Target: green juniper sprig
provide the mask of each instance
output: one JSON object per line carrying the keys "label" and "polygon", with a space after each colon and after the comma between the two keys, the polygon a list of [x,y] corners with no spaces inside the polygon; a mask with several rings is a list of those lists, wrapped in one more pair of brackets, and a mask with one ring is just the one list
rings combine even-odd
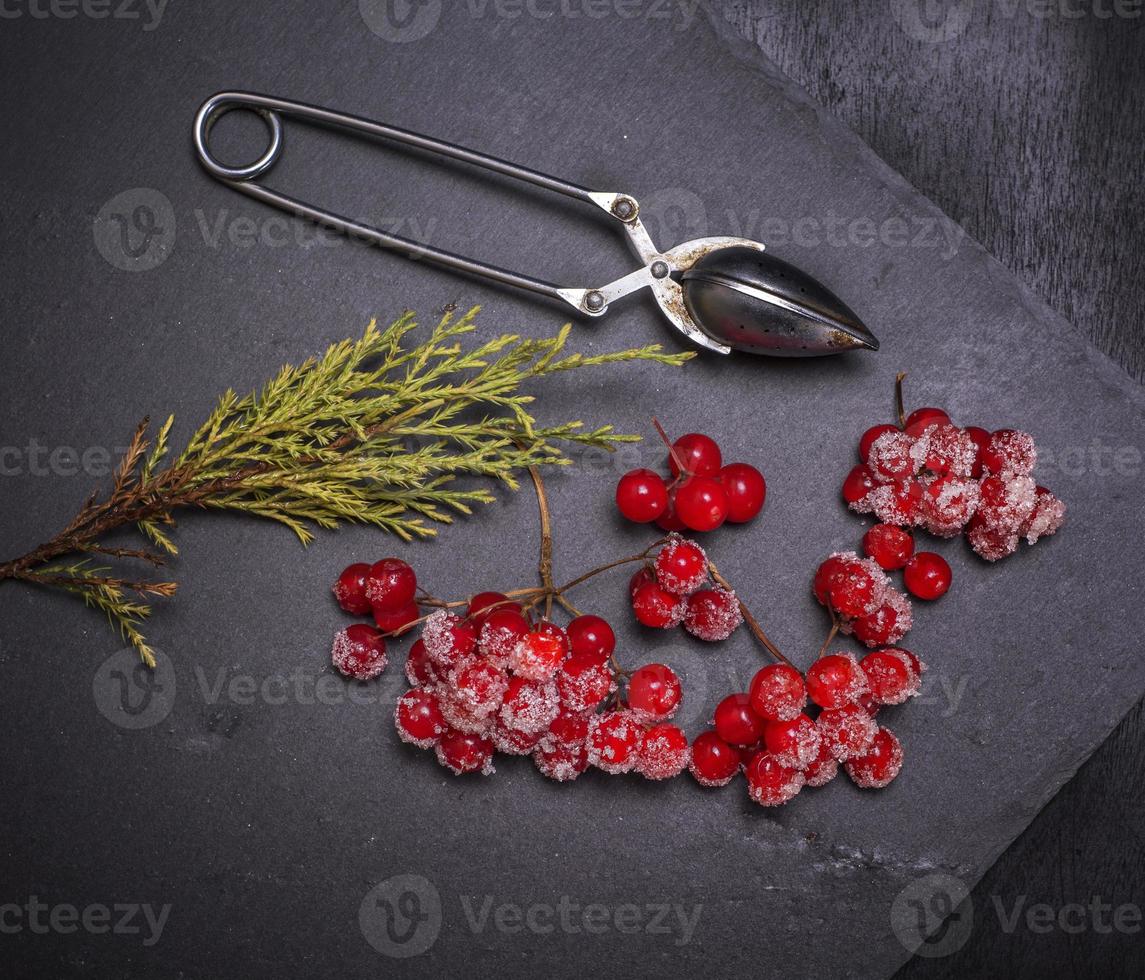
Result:
{"label": "green juniper sprig", "polygon": [[[571,327],[566,325],[555,337],[537,340],[507,334],[466,349],[460,339],[475,330],[476,307],[457,319],[448,310],[424,342],[406,347],[404,341],[417,324],[409,311],[383,331],[371,322],[360,340],[335,343],[321,356],[284,369],[260,390],[241,397],[228,390],[182,452],[173,457],[168,443],[173,417],[150,437],[148,419],[141,422],[117,468],[110,494],[91,496],[66,528],[22,557],[0,564],[0,578],[65,589],[106,614],[150,666],[155,661],[139,627],[152,610],[146,598],[173,596],[177,583],[117,578],[94,558],[135,559],[159,566],[178,550],[170,534],[176,509],[192,507],[226,510],[272,519],[289,527],[306,544],[318,528],[334,528],[345,522],[371,524],[406,541],[436,534],[434,526],[496,499],[487,486],[456,485],[460,477],[488,477],[517,489],[518,474],[533,467],[570,463],[563,447],[571,443],[606,449],[639,437],[615,434],[609,425],[585,431],[580,421],[541,426],[528,411],[534,397],[521,390],[531,380],[574,369],[635,360],[680,365],[693,354],[664,354],[658,345],[591,356],[564,351]],[[134,525],[150,542],[149,548],[113,548],[100,543],[109,532]]]}

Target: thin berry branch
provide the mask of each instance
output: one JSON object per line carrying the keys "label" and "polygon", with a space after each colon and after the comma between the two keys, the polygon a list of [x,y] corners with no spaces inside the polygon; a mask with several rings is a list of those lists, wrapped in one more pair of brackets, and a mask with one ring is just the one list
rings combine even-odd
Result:
{"label": "thin berry branch", "polygon": [[750,630],[763,647],[777,660],[794,668],[794,664],[784,655],[767,635],[758,621],[740,598],[738,593],[724,577],[713,563],[709,561],[709,570],[713,578],[720,586],[736,595],[742,615]]}
{"label": "thin berry branch", "polygon": [[906,426],[906,417],[904,400],[903,383],[906,377],[906,373],[901,371],[896,374],[895,391],[895,404],[899,428],[904,430]]}

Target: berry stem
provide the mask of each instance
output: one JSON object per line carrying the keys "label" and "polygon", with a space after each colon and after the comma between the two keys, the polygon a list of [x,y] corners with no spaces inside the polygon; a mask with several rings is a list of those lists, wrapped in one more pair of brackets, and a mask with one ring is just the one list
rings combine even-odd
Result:
{"label": "berry stem", "polygon": [[538,569],[542,585],[545,592],[545,619],[551,619],[553,599],[555,590],[552,575],[553,540],[551,518],[545,486],[539,470],[535,465],[528,468],[536,491],[539,513],[541,537]]}
{"label": "berry stem", "polygon": [[822,658],[826,653],[830,645],[837,635],[840,627],[840,622],[833,608],[828,607],[829,611],[831,615],[832,623],[829,633],[820,648],[816,659]]}
{"label": "berry stem", "polygon": [[899,429],[905,429],[906,421],[906,416],[904,404],[903,383],[906,377],[906,373],[901,371],[896,374],[895,391],[895,398]]}
{"label": "berry stem", "polygon": [[758,621],[739,597],[738,593],[720,572],[713,562],[709,560],[708,565],[712,577],[720,586],[736,595],[741,613],[750,630],[763,647],[777,660],[795,669],[794,664],[784,655],[767,635]]}
{"label": "berry stem", "polygon": [[676,464],[681,479],[688,471],[673,445],[665,430],[657,418],[653,417],[651,421],[655,429],[659,436],[665,444],[671,457]]}

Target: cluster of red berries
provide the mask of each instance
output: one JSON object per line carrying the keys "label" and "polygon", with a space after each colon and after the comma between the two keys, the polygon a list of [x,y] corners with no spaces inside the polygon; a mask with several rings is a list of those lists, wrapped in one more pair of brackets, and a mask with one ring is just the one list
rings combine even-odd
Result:
{"label": "cluster of red berries", "polygon": [[902,428],[889,424],[877,425],[864,432],[859,445],[860,464],[851,469],[841,491],[850,508],[861,514],[873,514],[884,524],[900,527],[920,527],[941,538],[965,534],[973,551],[990,562],[1014,553],[1023,537],[1030,544],[1058,530],[1064,519],[1066,506],[1047,489],[1036,484],[1032,476],[1037,457],[1034,439],[1027,433],[1009,428],[991,432],[976,426],[956,427],[942,408],[921,408],[907,416]]}
{"label": "cluster of red berries", "polygon": [[655,523],[666,531],[692,530],[698,532],[711,532],[726,522],[743,523],[753,520],[762,509],[766,495],[766,482],[759,470],[746,463],[723,464],[722,452],[716,441],[705,435],[690,432],[670,444],[668,464],[672,478],[670,483],[653,470],[643,468],[630,471],[621,478],[616,489],[616,502],[621,515],[636,523]]}
{"label": "cluster of red berries", "polygon": [[394,717],[399,738],[422,749],[434,749],[439,763],[457,775],[470,772],[492,773],[494,754],[529,755],[542,775],[561,782],[574,780],[591,765],[610,774],[636,772],[651,780],[671,778],[685,769],[691,756],[687,738],[679,728],[667,723],[682,702],[682,687],[674,671],[661,664],[644,665],[628,676],[625,695],[621,698],[612,659],[616,635],[604,619],[591,615],[577,616],[564,629],[548,620],[532,623],[520,606],[498,593],[482,593],[470,601],[463,616],[441,609],[430,616],[408,656],[405,675],[412,686],[398,701]]}
{"label": "cluster of red berries", "polygon": [[899,643],[911,628],[913,616],[910,601],[890,584],[888,577],[877,561],[870,558],[862,559],[853,552],[841,552],[830,555],[817,569],[811,586],[819,602],[831,610],[842,631],[854,635],[857,640],[871,648]]}
{"label": "cluster of red berries", "polygon": [[390,557],[373,564],[359,563],[350,565],[341,573],[332,590],[340,607],[349,614],[361,616],[372,615],[376,625],[355,624],[339,632],[335,638],[332,654],[332,663],[343,675],[362,681],[369,680],[381,673],[387,665],[385,634],[392,634],[407,628],[419,618],[420,612],[416,599],[417,579],[411,566],[400,559]]}
{"label": "cluster of red berries", "polygon": [[[715,709],[713,728],[694,739],[689,769],[699,784],[708,787],[726,786],[741,770],[745,774],[749,798],[763,806],[781,806],[796,796],[805,786],[820,787],[833,780],[841,763],[858,788],[884,788],[900,773],[904,752],[895,734],[874,720],[883,706],[900,704],[918,694],[924,665],[909,651],[893,647],[872,651],[859,662],[848,652],[822,655],[803,676],[792,666],[777,663],[763,668],[753,677],[748,692],[733,694],[723,699]],[[809,699],[818,711],[813,715],[806,711]]]}
{"label": "cluster of red berries", "polygon": [[687,632],[700,639],[711,642],[725,641],[743,621],[739,600],[734,592],[710,582],[708,559],[703,549],[695,543],[673,533],[658,552],[654,560],[637,571],[630,580],[629,591],[634,614],[639,622],[647,627],[667,629],[682,625]]}

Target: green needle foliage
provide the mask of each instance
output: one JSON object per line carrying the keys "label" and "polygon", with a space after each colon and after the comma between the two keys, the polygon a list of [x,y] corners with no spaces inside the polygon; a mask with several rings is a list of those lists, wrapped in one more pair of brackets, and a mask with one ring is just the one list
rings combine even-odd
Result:
{"label": "green needle foliage", "polygon": [[[169,452],[170,417],[153,437],[144,419],[119,465],[108,496],[92,495],[67,528],[29,554],[0,565],[0,577],[63,588],[105,613],[150,665],[154,658],[139,628],[151,611],[147,597],[173,595],[177,583],[113,578],[110,569],[91,564],[91,555],[146,561],[158,567],[178,551],[171,535],[176,509],[189,507],[229,510],[279,521],[308,544],[317,528],[334,528],[345,522],[370,524],[406,540],[431,536],[439,525],[495,499],[489,487],[456,482],[462,477],[487,477],[517,489],[519,474],[530,467],[569,464],[565,449],[570,443],[607,449],[639,437],[615,434],[609,425],[586,430],[580,421],[544,426],[529,413],[534,397],[523,390],[531,380],[571,370],[619,362],[650,361],[680,366],[692,353],[664,354],[658,345],[592,356],[565,352],[569,325],[552,338],[535,340],[506,335],[466,348],[461,340],[475,329],[476,307],[457,319],[449,310],[423,342],[409,347],[406,342],[417,323],[410,312],[382,331],[372,322],[359,340],[336,343],[321,356],[284,369],[260,390],[241,397],[229,390],[177,457]],[[150,549],[111,548],[100,543],[108,532],[133,524],[150,541]],[[57,562],[66,555],[86,556],[74,562]]]}

